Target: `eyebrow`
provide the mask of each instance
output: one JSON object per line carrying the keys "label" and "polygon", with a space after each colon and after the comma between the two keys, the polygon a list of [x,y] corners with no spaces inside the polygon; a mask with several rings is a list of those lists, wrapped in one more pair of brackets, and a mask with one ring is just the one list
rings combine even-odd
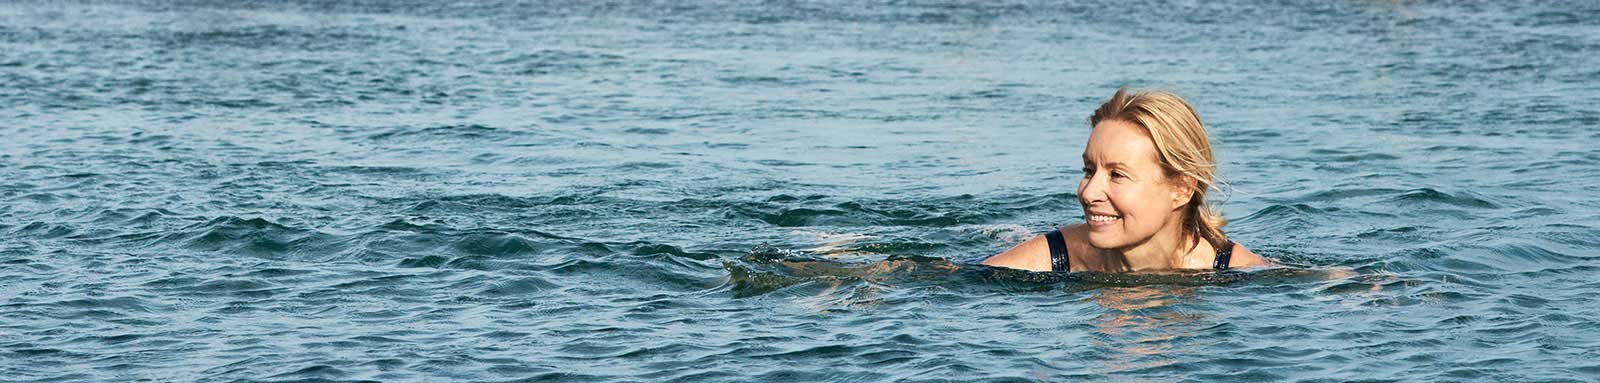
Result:
{"label": "eyebrow", "polygon": [[[1109,162],[1105,164],[1106,167],[1111,168],[1129,168],[1128,164],[1121,162],[1117,162]],[[1083,159],[1085,163],[1092,163],[1093,161],[1088,158],[1089,157],[1084,157]]]}

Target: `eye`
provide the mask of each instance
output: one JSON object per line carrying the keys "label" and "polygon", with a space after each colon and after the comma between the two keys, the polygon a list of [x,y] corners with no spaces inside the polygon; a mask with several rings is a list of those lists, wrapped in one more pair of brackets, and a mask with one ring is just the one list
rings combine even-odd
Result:
{"label": "eye", "polygon": [[1113,178],[1119,178],[1126,179],[1128,178],[1126,174],[1124,172],[1120,171],[1115,171],[1111,174]]}
{"label": "eye", "polygon": [[1093,173],[1093,169],[1089,167],[1084,167],[1080,170],[1083,172],[1083,176],[1086,178],[1092,177]]}

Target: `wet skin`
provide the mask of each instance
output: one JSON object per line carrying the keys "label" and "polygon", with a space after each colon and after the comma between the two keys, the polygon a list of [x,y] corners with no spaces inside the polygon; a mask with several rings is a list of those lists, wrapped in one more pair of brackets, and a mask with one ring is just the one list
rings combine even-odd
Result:
{"label": "wet skin", "polygon": [[[1182,216],[1184,208],[1192,199],[1195,182],[1186,176],[1169,177],[1161,166],[1158,152],[1148,132],[1139,126],[1121,120],[1105,120],[1094,127],[1083,155],[1083,174],[1077,193],[1087,221],[1061,228],[1067,243],[1072,271],[1101,271],[1108,272],[1211,268],[1216,251],[1208,242],[1191,240],[1182,234]],[[1050,271],[1049,248],[1042,235],[983,261],[988,265],[1039,271]],[[1236,245],[1229,267],[1245,267],[1265,265],[1267,261],[1240,245]]]}

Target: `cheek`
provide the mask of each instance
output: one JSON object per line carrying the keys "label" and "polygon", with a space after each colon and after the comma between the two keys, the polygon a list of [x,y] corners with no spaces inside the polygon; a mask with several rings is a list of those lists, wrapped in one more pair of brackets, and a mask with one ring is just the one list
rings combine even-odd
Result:
{"label": "cheek", "polygon": [[1115,187],[1108,191],[1109,198],[1116,208],[1130,221],[1149,221],[1159,209],[1154,208],[1154,200],[1149,189],[1133,185],[1122,187]]}

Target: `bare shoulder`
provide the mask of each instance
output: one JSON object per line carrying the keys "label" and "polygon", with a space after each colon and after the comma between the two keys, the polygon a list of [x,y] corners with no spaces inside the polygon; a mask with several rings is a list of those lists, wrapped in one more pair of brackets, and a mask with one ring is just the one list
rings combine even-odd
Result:
{"label": "bare shoulder", "polygon": [[1269,266],[1274,264],[1269,260],[1253,252],[1241,244],[1235,243],[1229,265],[1230,268],[1240,268]]}
{"label": "bare shoulder", "polygon": [[1051,271],[1050,254],[1049,245],[1043,235],[1039,235],[1017,245],[1006,251],[983,260],[981,263],[985,265],[1044,272]]}

